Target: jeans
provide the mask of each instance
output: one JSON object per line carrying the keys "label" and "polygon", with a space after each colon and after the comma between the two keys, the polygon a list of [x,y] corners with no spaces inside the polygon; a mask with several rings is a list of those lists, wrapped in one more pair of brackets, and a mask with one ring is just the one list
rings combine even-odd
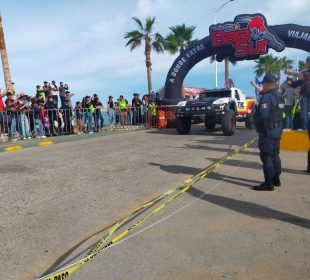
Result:
{"label": "jeans", "polygon": [[9,138],[13,138],[16,133],[16,117],[14,116],[8,116],[8,134]]}
{"label": "jeans", "polygon": [[114,121],[115,113],[113,109],[109,109],[108,112],[109,120],[109,124],[112,125],[114,124]]}
{"label": "jeans", "polygon": [[91,112],[87,112],[86,114],[87,120],[87,130],[88,134],[89,132],[93,132],[92,120],[93,114]]}
{"label": "jeans", "polygon": [[285,105],[285,108],[284,108],[286,116],[285,117],[285,128],[288,129],[292,129],[293,127],[292,119],[291,117],[291,113],[293,106],[294,105]]}
{"label": "jeans", "polygon": [[4,117],[4,112],[0,112],[0,134],[4,133],[5,132],[4,127],[5,127],[4,122],[5,124]]}
{"label": "jeans", "polygon": [[22,134],[22,138],[26,138],[30,137],[30,134],[29,129],[30,131],[29,125],[28,118],[25,113],[21,113],[19,116],[20,128]]}
{"label": "jeans", "polygon": [[301,110],[302,126],[301,128],[304,130],[307,130],[308,118],[307,114],[308,112],[307,96],[306,98],[304,95],[300,101]]}
{"label": "jeans", "polygon": [[135,125],[139,122],[139,111],[133,111],[132,114],[132,124]]}
{"label": "jeans", "polygon": [[43,136],[44,134],[44,128],[41,120],[39,119],[34,119],[34,129],[33,134],[37,136]]}
{"label": "jeans", "polygon": [[101,112],[97,113],[94,114],[95,122],[96,130],[102,129],[104,124],[104,119]]}

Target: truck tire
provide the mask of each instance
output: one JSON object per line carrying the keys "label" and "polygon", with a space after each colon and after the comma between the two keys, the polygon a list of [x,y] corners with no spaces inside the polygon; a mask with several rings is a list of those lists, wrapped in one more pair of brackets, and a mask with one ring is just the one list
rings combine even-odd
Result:
{"label": "truck tire", "polygon": [[189,134],[191,127],[191,118],[183,118],[177,117],[176,120],[176,129],[178,133],[178,134],[183,135]]}
{"label": "truck tire", "polygon": [[236,125],[236,115],[235,111],[230,109],[226,113],[222,118],[222,126],[223,134],[226,136],[231,136],[235,133]]}
{"label": "truck tire", "polygon": [[209,119],[205,118],[205,126],[207,130],[214,130],[216,125],[216,119]]}
{"label": "truck tire", "polygon": [[245,120],[245,125],[247,129],[252,129],[253,127],[253,121],[254,117],[253,119],[254,115],[254,109],[253,109],[250,114],[248,114]]}

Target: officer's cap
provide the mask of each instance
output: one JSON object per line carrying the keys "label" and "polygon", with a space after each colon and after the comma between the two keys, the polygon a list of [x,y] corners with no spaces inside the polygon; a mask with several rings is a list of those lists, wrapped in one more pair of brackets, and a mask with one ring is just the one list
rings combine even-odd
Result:
{"label": "officer's cap", "polygon": [[264,77],[262,83],[276,83],[277,81],[277,79],[275,75],[270,73],[267,73]]}

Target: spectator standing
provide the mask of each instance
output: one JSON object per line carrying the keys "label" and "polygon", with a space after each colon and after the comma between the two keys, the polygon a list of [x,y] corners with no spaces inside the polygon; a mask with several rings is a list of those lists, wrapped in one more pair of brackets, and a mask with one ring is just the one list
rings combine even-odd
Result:
{"label": "spectator standing", "polygon": [[149,101],[147,100],[149,100],[148,95],[144,95],[142,101],[142,120],[143,124],[146,124],[146,122],[148,118],[148,105]]}
{"label": "spectator standing", "polygon": [[[63,128],[63,133],[68,134],[72,132],[73,131],[71,123],[72,114],[73,110],[71,103],[71,94],[66,94],[65,99],[65,100],[60,108],[60,113],[62,114]],[[51,99],[51,96],[50,97]]]}
{"label": "spectator standing", "polygon": [[118,102],[114,102],[114,107],[113,107],[115,115],[115,124],[118,125],[120,121],[120,110],[118,106]]}
{"label": "spectator standing", "polygon": [[59,104],[58,95],[59,93],[58,88],[55,81],[53,80],[51,85],[50,86],[50,93],[52,93],[52,95],[58,109],[58,102]]}
{"label": "spectator standing", "polygon": [[40,85],[37,85],[36,88],[36,94],[41,96],[43,98],[41,99],[45,101],[45,94],[43,90]]}
{"label": "spectator standing", "polygon": [[5,133],[5,116],[4,112],[5,108],[4,106],[3,97],[6,96],[6,92],[1,92],[1,88],[0,90],[0,135]]}
{"label": "spectator standing", "polygon": [[27,112],[30,106],[25,97],[25,95],[22,91],[22,93],[20,93],[17,103],[18,108],[19,112],[18,111],[19,117],[18,115],[19,120],[20,128],[22,135],[22,140],[31,139],[30,134],[29,120],[28,119]]}
{"label": "spectator standing", "polygon": [[35,100],[34,100],[32,108],[33,111],[34,127],[33,135],[39,138],[46,138],[44,131],[44,127],[41,118],[40,120],[40,116],[42,112],[42,110],[40,106],[39,106],[37,101]]}
{"label": "spectator standing", "polygon": [[285,100],[285,106],[284,110],[285,114],[285,130],[292,130],[293,126],[292,117],[292,110],[294,105],[295,91],[296,90],[289,86],[289,78],[287,78],[286,82],[281,85],[280,90]]}
{"label": "spectator standing", "polygon": [[151,125],[152,127],[156,126],[157,122],[157,110],[156,105],[154,101],[150,101],[148,106],[150,115],[151,117]]}
{"label": "spectator standing", "polygon": [[[58,127],[58,119],[57,112],[58,110],[54,100],[52,96],[50,99],[49,97],[47,101],[44,105],[44,107],[47,111],[46,114],[47,114],[50,126],[50,133],[54,136],[58,135],[57,134],[55,130],[55,127]],[[38,105],[40,105],[40,103],[38,100]]]}
{"label": "spectator standing", "polygon": [[51,92],[52,94],[51,86],[47,81],[44,81],[43,90],[45,97],[46,100]]}
{"label": "spectator standing", "polygon": [[125,99],[123,95],[120,95],[119,99],[118,100],[118,107],[120,111],[120,121],[121,125],[125,125],[127,120],[127,103],[128,103],[126,99]]}
{"label": "spectator standing", "polygon": [[5,102],[6,106],[7,119],[8,125],[8,136],[10,140],[17,140],[15,139],[16,135],[16,122],[17,112],[15,100],[14,101],[13,96],[11,92],[8,92],[7,94],[7,98]]}
{"label": "spectator standing", "polygon": [[95,126],[96,132],[99,132],[100,129],[102,131],[104,123],[103,115],[102,114],[103,108],[104,108],[102,103],[100,101],[99,97],[96,95],[94,95],[93,102],[93,106],[95,110],[94,114]]}
{"label": "spectator standing", "polygon": [[61,107],[65,101],[66,91],[70,90],[69,89],[68,85],[63,83],[64,82],[60,82],[60,85],[58,89],[59,91],[59,95],[61,103]]}
{"label": "spectator standing", "polygon": [[109,99],[107,105],[107,112],[109,119],[109,124],[112,125],[114,124],[114,118],[115,114],[114,107],[113,97],[111,96],[109,96]]}
{"label": "spectator standing", "polygon": [[132,123],[133,125],[137,125],[141,120],[141,112],[142,102],[139,97],[139,94],[135,93],[133,96],[132,105]]}
{"label": "spectator standing", "polygon": [[79,102],[76,102],[75,110],[75,114],[77,122],[77,128],[78,134],[83,134],[83,114],[82,103],[78,101]]}
{"label": "spectator standing", "polygon": [[95,110],[91,101],[91,100],[90,96],[86,96],[84,100],[85,103],[84,107],[86,116],[87,124],[87,133],[91,134],[92,132],[93,134],[93,127],[92,122],[93,118],[93,114],[95,111]]}
{"label": "spectator standing", "polygon": [[309,94],[310,88],[310,56],[308,56],[306,60],[306,68],[300,73],[292,72],[287,69],[285,70],[285,74],[294,76],[299,78],[300,80],[291,83],[291,86],[294,88],[301,86],[300,91],[300,105],[301,109],[302,127],[301,131],[302,130],[306,131],[308,127],[308,99],[310,98]]}

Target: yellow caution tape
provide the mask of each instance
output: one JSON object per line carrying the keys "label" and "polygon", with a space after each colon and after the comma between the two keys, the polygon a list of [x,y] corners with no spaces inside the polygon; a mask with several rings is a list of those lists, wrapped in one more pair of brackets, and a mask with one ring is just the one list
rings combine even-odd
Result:
{"label": "yellow caution tape", "polygon": [[[170,203],[178,197],[184,193],[195,184],[199,181],[204,178],[215,169],[216,169],[220,166],[225,162],[231,159],[232,157],[248,147],[256,141],[256,137],[254,139],[241,146],[237,149],[225,156],[217,162],[207,167],[201,172],[182,182],[172,188],[162,195],[158,197],[151,200],[133,211],[125,217],[121,219],[116,223],[110,227],[108,232],[94,247],[86,256],[77,262],[41,278],[37,280],[60,280],[65,279],[72,275],[78,269],[93,259],[96,255],[105,250],[111,246],[115,244],[125,236],[144,223],[153,216],[164,208]],[[141,219],[133,225],[118,235],[108,243],[107,242],[110,236],[123,224],[132,216],[137,213],[141,210],[151,206],[157,202],[177,191],[178,189],[179,191],[171,197],[171,198],[160,205],[149,214]]]}

